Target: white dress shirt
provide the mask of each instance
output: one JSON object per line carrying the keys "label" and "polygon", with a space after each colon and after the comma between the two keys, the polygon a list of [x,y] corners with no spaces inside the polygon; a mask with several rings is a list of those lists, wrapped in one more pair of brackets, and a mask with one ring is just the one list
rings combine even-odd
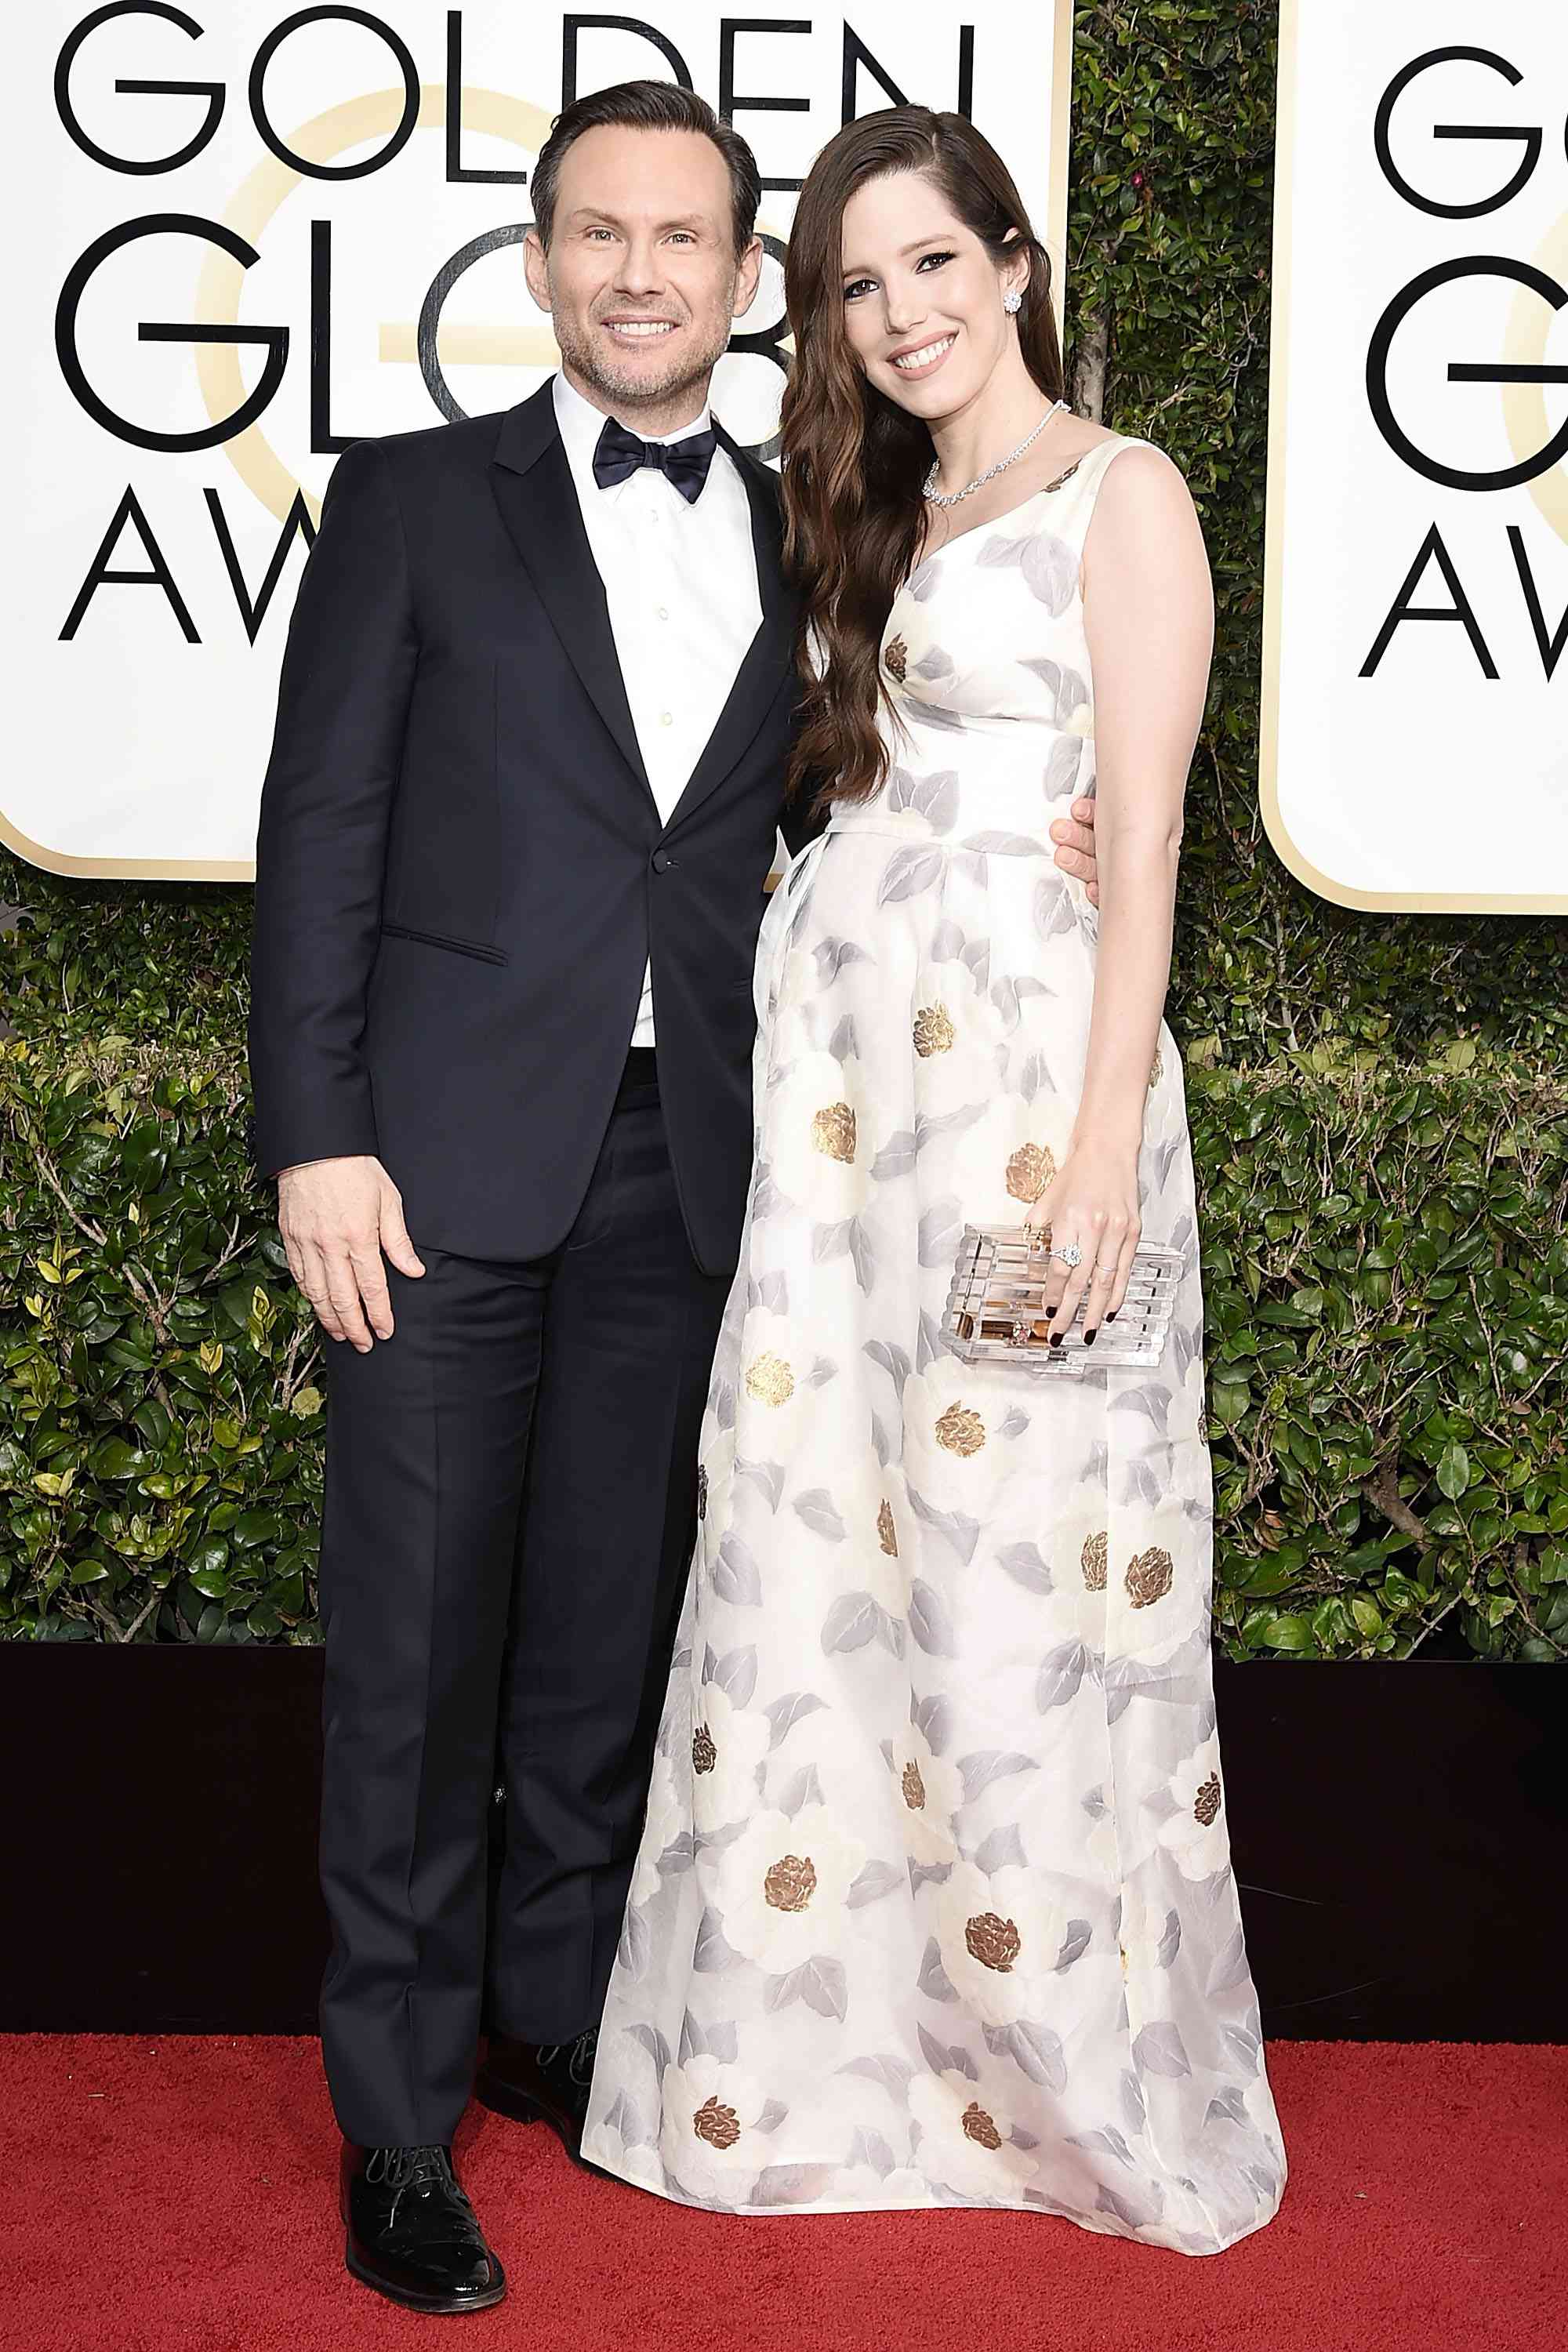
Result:
{"label": "white dress shirt", "polygon": [[[722,709],[762,617],[749,497],[739,470],[721,446],[716,448],[706,484],[695,503],[688,501],[662,471],[645,466],[608,489],[598,487],[591,462],[606,417],[558,373],[553,382],[553,405],[593,555],[601,579],[634,728],[661,823],[667,824]],[[651,975],[645,971],[641,1001],[631,1045],[654,1045]],[[706,405],[699,417],[668,435],[639,435],[645,440],[677,441],[708,429],[711,415]]]}

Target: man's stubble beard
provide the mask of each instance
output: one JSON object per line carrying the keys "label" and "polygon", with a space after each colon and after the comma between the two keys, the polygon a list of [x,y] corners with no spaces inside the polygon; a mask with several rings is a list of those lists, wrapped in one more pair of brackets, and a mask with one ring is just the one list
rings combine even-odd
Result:
{"label": "man's stubble beard", "polygon": [[558,310],[553,320],[556,341],[563,360],[605,401],[622,409],[630,410],[664,406],[700,386],[704,395],[714,369],[729,344],[727,325],[722,339],[705,355],[689,351],[684,357],[676,357],[668,370],[654,377],[606,366],[598,342],[592,339],[579,339],[575,321]]}

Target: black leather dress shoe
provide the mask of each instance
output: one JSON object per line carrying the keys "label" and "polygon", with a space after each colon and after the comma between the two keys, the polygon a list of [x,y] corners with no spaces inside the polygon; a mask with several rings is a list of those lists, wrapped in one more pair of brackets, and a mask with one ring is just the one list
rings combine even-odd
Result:
{"label": "black leather dress shoe", "polygon": [[452,2168],[449,2146],[363,2147],[345,2143],[340,2174],[340,2207],[346,2228],[345,2263],[351,2274],[390,2299],[424,2314],[452,2314],[491,2307],[501,2300],[506,2288],[503,2268],[485,2241],[479,2221]]}
{"label": "black leather dress shoe", "polygon": [[587,2109],[598,2031],[594,2028],[563,2045],[537,2045],[505,2034],[490,2033],[485,2061],[478,2071],[474,2095],[488,2109],[520,2122],[544,2121],[557,2133],[570,2156],[587,2169],[595,2170],[581,2155],[581,2137]]}

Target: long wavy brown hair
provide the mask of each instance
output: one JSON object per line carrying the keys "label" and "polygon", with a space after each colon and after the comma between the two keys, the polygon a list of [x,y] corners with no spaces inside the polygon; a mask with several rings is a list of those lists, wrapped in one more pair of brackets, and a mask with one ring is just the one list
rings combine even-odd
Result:
{"label": "long wavy brown hair", "polygon": [[[785,293],[796,357],[782,404],[782,483],[785,519],[784,560],[804,591],[796,663],[803,687],[802,719],[786,782],[789,795],[861,802],[876,796],[889,762],[876,720],[888,689],[879,662],[880,640],[894,595],[913,564],[922,529],[921,485],[932,458],[927,426],[870,386],[847,336],[843,301],[842,220],[847,202],[868,180],[915,171],[931,182],[999,265],[1026,252],[1031,271],[1016,321],[1026,367],[1047,399],[1063,396],[1064,375],[1051,304],[1051,268],[1008,170],[989,142],[961,114],[900,105],[848,123],[818,154],[800,195],[785,263]],[[814,639],[824,660],[820,677],[808,651]]]}

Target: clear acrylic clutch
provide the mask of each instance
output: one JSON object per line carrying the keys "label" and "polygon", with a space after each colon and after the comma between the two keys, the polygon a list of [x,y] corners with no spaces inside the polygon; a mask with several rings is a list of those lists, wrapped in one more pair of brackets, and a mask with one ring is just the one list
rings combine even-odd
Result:
{"label": "clear acrylic clutch", "polygon": [[942,1324],[948,1349],[963,1361],[1007,1363],[1079,1376],[1089,1369],[1147,1366],[1158,1363],[1169,1331],[1184,1259],[1180,1250],[1140,1242],[1135,1251],[1125,1299],[1113,1323],[1100,1324],[1091,1350],[1083,1340],[1083,1295],[1059,1344],[1050,1344],[1044,1289],[1051,1269],[1049,1228],[1036,1232],[1022,1226],[965,1226]]}

